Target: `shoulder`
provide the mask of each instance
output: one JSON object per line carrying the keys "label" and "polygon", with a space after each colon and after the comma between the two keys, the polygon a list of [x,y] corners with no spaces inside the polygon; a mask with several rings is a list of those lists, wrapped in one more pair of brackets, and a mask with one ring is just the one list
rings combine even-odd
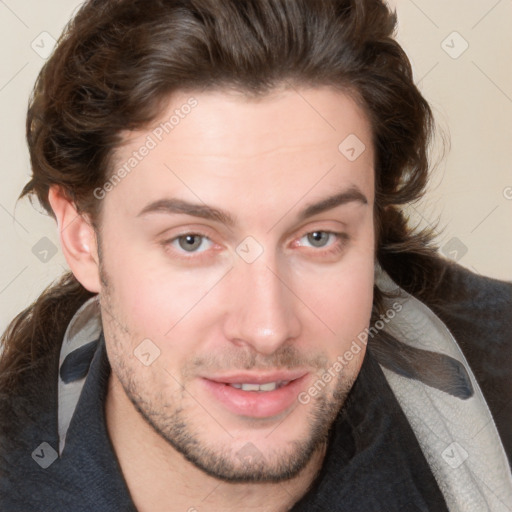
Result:
{"label": "shoulder", "polygon": [[451,261],[445,261],[442,274],[432,299],[425,302],[439,317],[446,325],[460,346],[477,379],[488,404],[508,455],[512,460],[512,432],[509,427],[512,423],[512,282],[503,281],[479,275]]}
{"label": "shoulder", "polygon": [[[479,275],[451,262],[447,262],[437,287],[434,299],[427,303],[445,323],[454,335],[472,366],[480,371],[496,369],[512,362],[512,302],[512,282],[503,281]],[[482,359],[475,360],[475,354],[486,356]]]}
{"label": "shoulder", "polygon": [[[437,293],[445,299],[458,303],[466,308],[476,312],[492,312],[497,308],[496,314],[498,319],[501,318],[499,312],[510,312],[512,305],[512,282],[500,280],[477,274],[460,265],[450,261],[443,261],[443,273],[437,288]],[[512,320],[509,316],[501,320],[508,321],[510,326]]]}
{"label": "shoulder", "polygon": [[56,402],[56,389],[58,366],[58,346],[55,351],[50,352],[30,366],[22,370],[14,388],[0,388],[0,500],[4,505],[6,511],[26,509],[24,505],[29,498],[25,491],[36,485],[36,473],[39,468],[35,454],[41,452],[42,443],[46,443],[53,448],[58,448]]}

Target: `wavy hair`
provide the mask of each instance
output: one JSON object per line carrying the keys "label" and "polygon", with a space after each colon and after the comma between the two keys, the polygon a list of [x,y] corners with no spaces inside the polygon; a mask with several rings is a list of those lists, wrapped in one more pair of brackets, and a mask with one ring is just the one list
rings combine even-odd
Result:
{"label": "wavy hair", "polygon": [[[233,89],[251,96],[262,96],[279,86],[332,86],[353,96],[364,109],[372,126],[375,155],[375,185],[376,253],[379,263],[399,285],[422,299],[432,295],[441,272],[432,232],[411,230],[401,207],[423,196],[428,177],[428,154],[434,127],[432,111],[414,83],[410,62],[395,38],[396,15],[380,0],[86,0],[64,30],[53,53],[40,72],[30,98],[26,122],[26,133],[33,174],[19,197],[34,196],[50,215],[54,216],[48,201],[49,187],[59,185],[80,213],[87,214],[98,230],[102,205],[92,191],[103,184],[113,172],[113,154],[121,142],[122,131],[144,128],[156,119],[173,92]],[[69,272],[49,288],[11,323],[1,339],[5,349],[0,364],[0,390],[14,389],[23,373],[36,365],[61,342],[67,324],[79,305],[92,295]],[[382,294],[375,288],[374,310],[379,311]]]}

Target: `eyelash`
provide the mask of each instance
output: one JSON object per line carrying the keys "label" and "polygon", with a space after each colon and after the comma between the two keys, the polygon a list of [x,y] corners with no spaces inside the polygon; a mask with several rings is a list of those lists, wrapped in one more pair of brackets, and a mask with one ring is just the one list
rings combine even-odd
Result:
{"label": "eyelash", "polygon": [[[295,240],[300,240],[308,235],[315,233],[324,233],[328,235],[332,235],[336,237],[337,241],[326,248],[327,249],[310,247],[307,248],[313,250],[315,255],[322,257],[323,256],[333,256],[342,252],[347,244],[350,240],[350,236],[346,233],[320,229],[318,230],[308,231]],[[187,252],[183,250],[179,250],[173,248],[169,249],[179,258],[183,260],[190,260],[201,261],[210,256],[208,253],[208,249],[200,252]],[[172,243],[187,236],[197,236],[208,240],[213,243],[207,234],[197,231],[184,233],[163,241],[162,244],[167,251],[172,244]]]}

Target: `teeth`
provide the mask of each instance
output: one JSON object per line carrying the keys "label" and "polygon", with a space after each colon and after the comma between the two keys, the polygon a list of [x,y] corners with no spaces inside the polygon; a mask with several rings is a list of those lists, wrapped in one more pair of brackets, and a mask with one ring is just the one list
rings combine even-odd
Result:
{"label": "teeth", "polygon": [[242,391],[260,391],[260,385],[256,384],[242,384],[241,387]]}
{"label": "teeth", "polygon": [[290,381],[282,381],[280,382],[271,382],[259,385],[259,384],[246,383],[240,384],[229,384],[230,386],[243,391],[263,391],[261,392],[271,391],[275,390],[287,384]]}
{"label": "teeth", "polygon": [[277,383],[273,382],[265,384],[259,386],[259,390],[262,391],[272,391],[276,389],[277,387]]}

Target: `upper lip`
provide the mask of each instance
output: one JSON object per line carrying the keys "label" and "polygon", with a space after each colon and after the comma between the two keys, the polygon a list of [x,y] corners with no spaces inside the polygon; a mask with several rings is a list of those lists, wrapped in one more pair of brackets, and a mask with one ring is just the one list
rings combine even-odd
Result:
{"label": "upper lip", "polygon": [[302,377],[309,372],[306,370],[296,370],[294,371],[286,370],[284,371],[250,373],[232,373],[232,374],[204,377],[208,380],[220,383],[233,384],[262,384],[274,382],[281,382],[285,381],[288,382]]}

